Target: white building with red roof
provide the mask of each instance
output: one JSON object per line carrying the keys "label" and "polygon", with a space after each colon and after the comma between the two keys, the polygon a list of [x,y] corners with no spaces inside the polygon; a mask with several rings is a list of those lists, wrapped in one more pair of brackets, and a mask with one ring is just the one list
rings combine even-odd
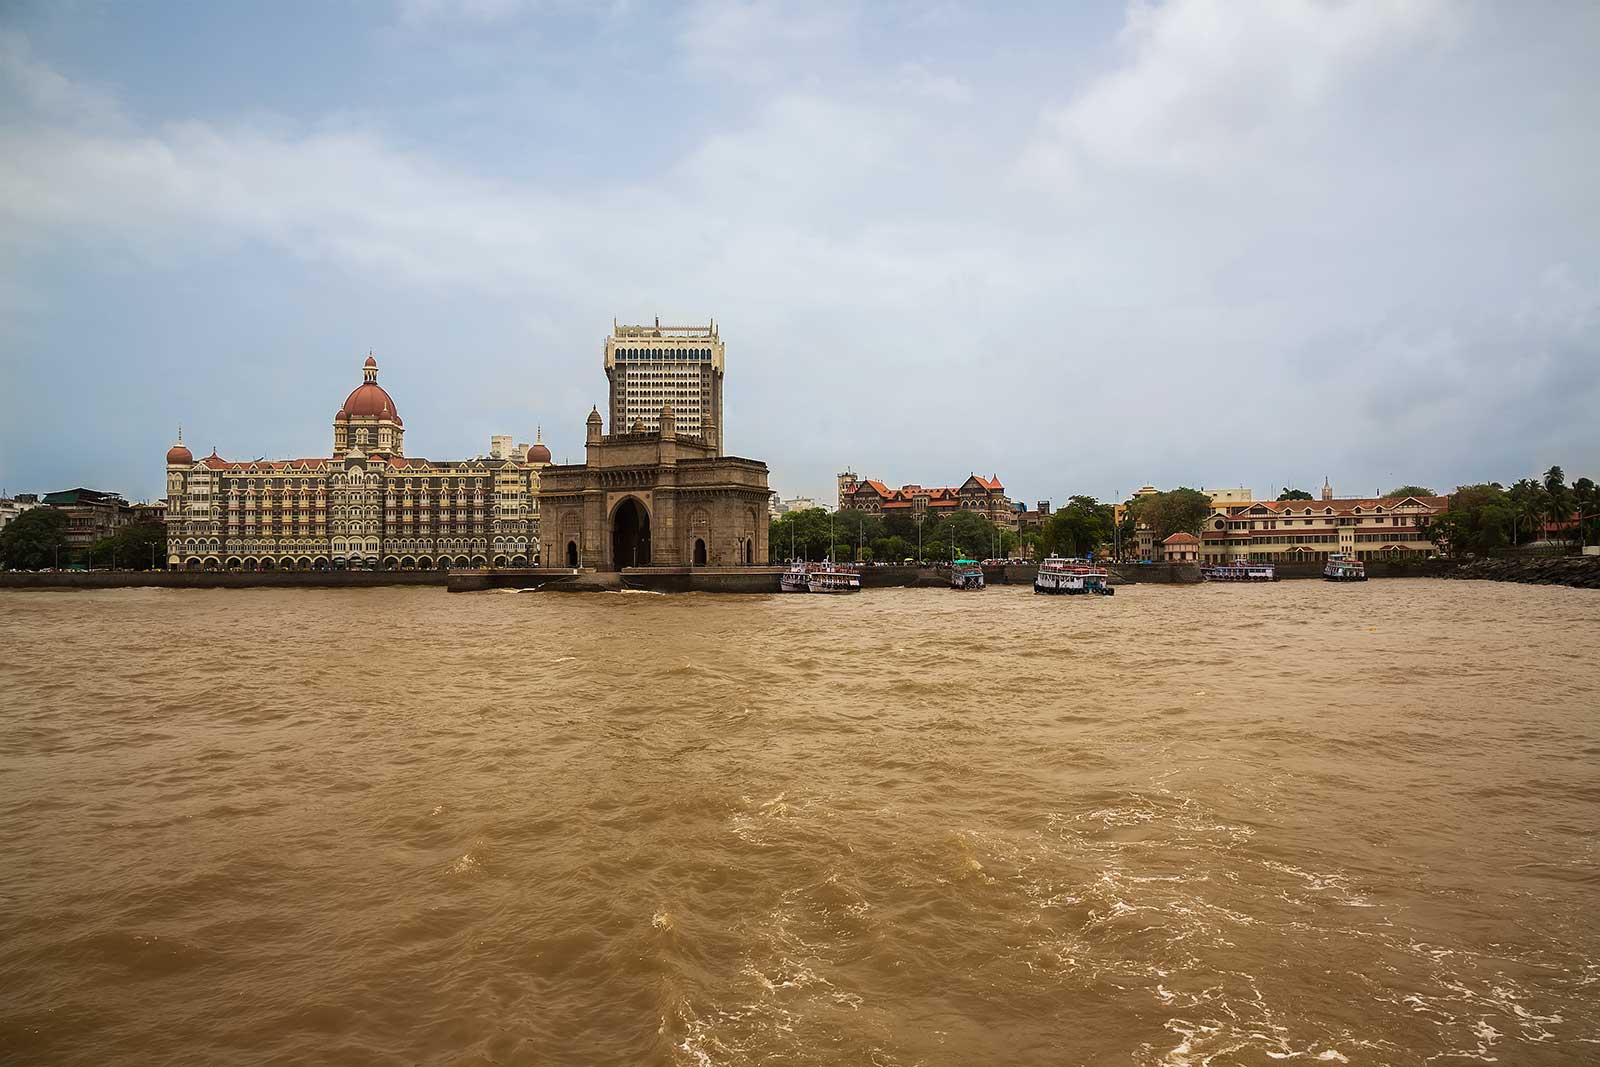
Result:
{"label": "white building with red roof", "polygon": [[1199,550],[1201,563],[1266,562],[1322,562],[1331,554],[1342,553],[1364,560],[1428,555],[1436,549],[1423,530],[1428,519],[1449,508],[1449,496],[1336,498],[1326,480],[1320,500],[1245,501],[1217,499],[1202,529]]}

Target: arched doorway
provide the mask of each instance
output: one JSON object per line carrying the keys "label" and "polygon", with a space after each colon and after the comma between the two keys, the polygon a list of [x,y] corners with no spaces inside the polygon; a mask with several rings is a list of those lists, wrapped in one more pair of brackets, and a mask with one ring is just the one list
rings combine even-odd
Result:
{"label": "arched doorway", "polygon": [[693,553],[693,564],[696,566],[705,566],[707,563],[707,551],[706,544],[703,538],[696,538],[694,542]]}
{"label": "arched doorway", "polygon": [[578,547],[575,541],[569,540],[567,544],[566,551],[567,566],[571,568],[577,568],[579,564],[579,556]]}
{"label": "arched doorway", "polygon": [[640,502],[635,497],[627,497],[619,504],[612,517],[612,563],[615,570],[631,566],[644,566],[650,564],[650,529],[649,516]]}
{"label": "arched doorway", "polygon": [[744,563],[747,565],[753,565],[753,541],[747,538],[744,543]]}

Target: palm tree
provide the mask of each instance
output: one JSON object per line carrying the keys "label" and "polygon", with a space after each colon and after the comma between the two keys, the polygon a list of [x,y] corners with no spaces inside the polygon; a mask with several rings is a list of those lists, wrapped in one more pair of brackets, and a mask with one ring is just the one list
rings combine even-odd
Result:
{"label": "palm tree", "polygon": [[1576,509],[1579,514],[1579,536],[1585,544],[1589,541],[1589,532],[1600,520],[1600,488],[1588,477],[1581,477],[1575,480],[1571,488]]}
{"label": "palm tree", "polygon": [[1571,494],[1565,483],[1564,472],[1560,466],[1552,466],[1544,475],[1544,486],[1547,495],[1546,508],[1550,523],[1559,530],[1560,526],[1571,520],[1573,508]]}

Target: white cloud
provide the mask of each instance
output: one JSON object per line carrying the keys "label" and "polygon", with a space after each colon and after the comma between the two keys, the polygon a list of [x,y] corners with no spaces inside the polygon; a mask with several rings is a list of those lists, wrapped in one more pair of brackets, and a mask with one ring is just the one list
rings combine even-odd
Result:
{"label": "white cloud", "polygon": [[1448,28],[1448,0],[1370,0],[1348,3],[1329,0],[1176,0],[1156,6],[1134,0],[1119,40],[1127,60],[1066,102],[1043,113],[1043,134],[1028,158],[1037,172],[1058,168],[1071,175],[1074,161],[1110,167],[1215,174],[1285,149],[1319,121],[1317,111],[1372,60],[1431,40]]}

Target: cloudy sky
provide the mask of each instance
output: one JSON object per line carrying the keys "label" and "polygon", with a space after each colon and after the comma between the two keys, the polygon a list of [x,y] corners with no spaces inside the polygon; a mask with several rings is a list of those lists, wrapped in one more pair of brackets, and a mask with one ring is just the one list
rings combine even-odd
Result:
{"label": "cloudy sky", "polygon": [[932,485],[997,471],[1016,498],[1125,495],[1139,484],[1313,488],[1326,473],[1339,491],[1518,477],[1555,464],[1600,477],[1600,4],[1429,0],[1172,0],[1130,3],[586,3],[450,0],[192,4],[3,0],[0,20],[0,488],[14,492],[84,485],[158,496],[164,453],[180,423],[190,446],[239,459],[327,454],[332,417],[371,349],[406,421],[410,454],[453,459],[486,451],[490,433],[543,434],[558,459],[580,458],[584,415],[604,398],[601,344],[613,321],[719,322],[728,348],[726,437],[730,452],[765,459],[782,494],[830,495],[836,470]]}

